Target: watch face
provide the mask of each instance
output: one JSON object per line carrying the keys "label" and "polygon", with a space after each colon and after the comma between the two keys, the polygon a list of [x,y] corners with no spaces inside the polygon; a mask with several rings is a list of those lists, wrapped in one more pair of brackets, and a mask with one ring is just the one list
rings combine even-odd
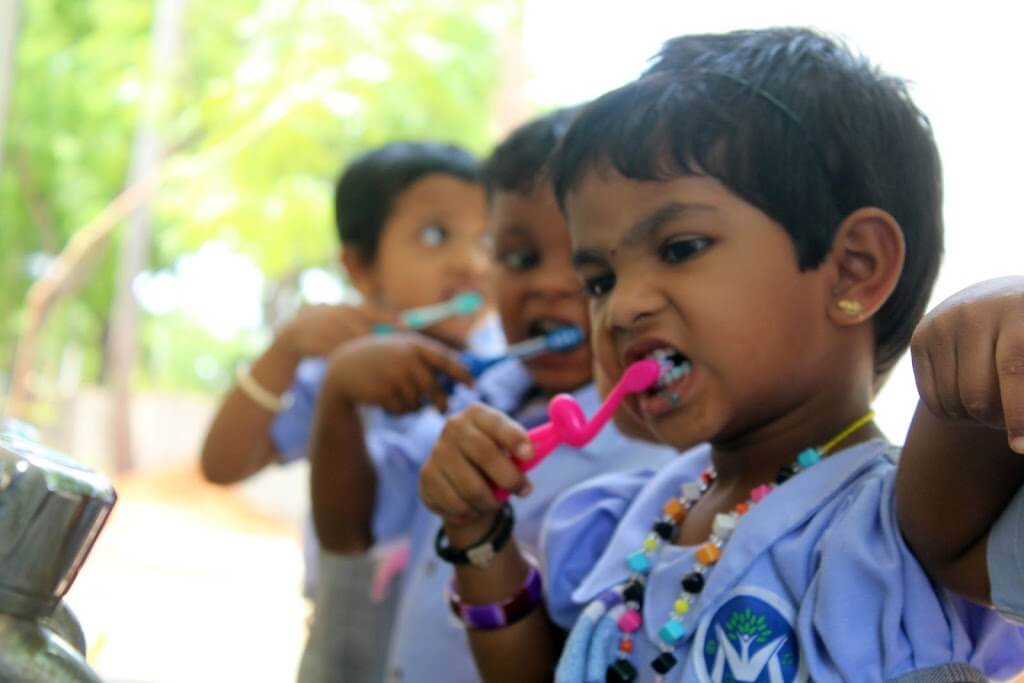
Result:
{"label": "watch face", "polygon": [[483,568],[492,561],[495,556],[495,551],[492,543],[488,543],[472,548],[466,551],[467,558],[472,565]]}
{"label": "watch face", "polygon": [[434,540],[435,553],[442,559],[453,564],[469,564],[479,567],[486,567],[501,549],[507,544],[511,537],[515,519],[513,507],[506,503],[502,508],[492,528],[486,538],[470,548],[462,549],[453,548],[449,545],[443,525],[439,527]]}

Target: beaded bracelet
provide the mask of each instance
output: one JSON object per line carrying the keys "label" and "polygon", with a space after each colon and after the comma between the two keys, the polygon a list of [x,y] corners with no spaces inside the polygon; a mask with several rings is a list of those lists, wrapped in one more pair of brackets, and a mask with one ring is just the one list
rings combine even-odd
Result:
{"label": "beaded bracelet", "polygon": [[483,538],[465,549],[457,549],[448,545],[443,525],[439,530],[435,538],[435,551],[440,558],[452,564],[471,564],[477,567],[486,567],[494,557],[504,546],[511,537],[514,524],[514,512],[512,507],[509,503],[505,503],[491,528]]}
{"label": "beaded bracelet", "polygon": [[513,596],[500,602],[483,605],[470,605],[463,602],[454,587],[454,578],[447,588],[449,606],[455,616],[467,629],[480,630],[494,630],[506,627],[516,623],[530,614],[540,603],[542,595],[542,582],[540,573],[536,565],[531,563],[529,573],[521,589]]}

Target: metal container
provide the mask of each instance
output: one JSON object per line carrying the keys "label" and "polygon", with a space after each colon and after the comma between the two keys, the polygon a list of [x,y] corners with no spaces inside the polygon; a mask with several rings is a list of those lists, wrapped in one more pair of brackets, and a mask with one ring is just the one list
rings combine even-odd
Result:
{"label": "metal container", "polygon": [[90,670],[84,659],[84,638],[78,622],[62,600],[77,575],[116,501],[115,491],[107,478],[32,441],[10,432],[0,432],[0,681],[53,683],[78,682],[98,683],[100,679]]}

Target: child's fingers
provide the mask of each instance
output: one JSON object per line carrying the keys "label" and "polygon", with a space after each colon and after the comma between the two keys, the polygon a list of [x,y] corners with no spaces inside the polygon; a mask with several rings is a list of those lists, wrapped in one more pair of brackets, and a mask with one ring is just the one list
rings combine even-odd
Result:
{"label": "child's fingers", "polygon": [[470,386],[474,385],[474,378],[464,365],[460,362],[456,354],[436,343],[424,343],[417,346],[419,352],[423,361],[435,371],[447,375],[456,381]]}
{"label": "child's fingers", "polygon": [[398,410],[393,412],[403,412],[419,407],[419,394],[414,382],[403,368],[396,368],[391,371],[389,379],[386,384],[387,401]]}
{"label": "child's fingers", "polygon": [[376,322],[372,313],[365,309],[346,305],[331,306],[331,323],[348,338],[361,337],[369,334]]}
{"label": "child's fingers", "polygon": [[442,415],[447,411],[447,395],[441,388],[438,382],[436,373],[427,365],[420,362],[410,364],[409,374],[416,387],[418,401],[426,396]]}
{"label": "child's fingers", "polygon": [[999,388],[1005,424],[1007,430],[1010,447],[1018,453],[1024,453],[1024,322],[1004,323],[995,346],[996,367],[999,379]]}
{"label": "child's fingers", "polygon": [[937,406],[936,414],[953,419],[961,419],[967,416],[961,403],[958,381],[956,333],[948,330],[946,326],[933,325],[927,334],[926,346],[934,384],[935,394],[933,401]]}
{"label": "child's fingers", "polygon": [[926,339],[923,334],[918,334],[913,337],[911,348],[911,358],[915,379],[918,389],[920,399],[932,414],[940,417],[943,413],[942,407],[938,400],[938,390]]}
{"label": "child's fingers", "polygon": [[443,414],[447,413],[448,407],[448,395],[438,383],[435,378],[431,378],[430,382],[425,389],[425,394],[431,403],[439,412]]}
{"label": "child's fingers", "polygon": [[483,506],[487,509],[493,508],[499,501],[494,497],[492,482],[501,488],[525,496],[529,485],[525,475],[514,463],[507,450],[497,443],[490,434],[475,428],[466,431],[460,440],[458,447],[467,459],[482,476],[479,487],[474,481],[472,491],[466,490],[467,497],[471,494],[475,506]]}
{"label": "child's fingers", "polygon": [[502,451],[509,453],[520,459],[527,459],[533,456],[533,448],[526,432],[522,427],[504,414],[498,411],[479,404],[474,404],[465,411],[465,415],[481,430],[495,440]]}
{"label": "child's fingers", "polygon": [[460,496],[441,467],[437,465],[436,457],[445,457],[435,449],[435,454],[422,470],[420,480],[420,497],[428,508],[443,518],[464,522],[476,517],[478,513]]}
{"label": "child's fingers", "polygon": [[471,447],[468,442],[458,444],[460,455],[446,464],[443,470],[444,475],[461,498],[477,513],[483,515],[491,514],[500,507],[500,503],[493,494],[487,474],[479,469],[467,449]]}
{"label": "child's fingers", "polygon": [[959,330],[956,348],[957,381],[961,410],[972,420],[978,423],[994,427],[1003,427],[1003,416],[1000,395],[1000,384],[996,365],[993,361],[995,350],[995,337],[983,332],[988,328],[971,326],[964,324]]}

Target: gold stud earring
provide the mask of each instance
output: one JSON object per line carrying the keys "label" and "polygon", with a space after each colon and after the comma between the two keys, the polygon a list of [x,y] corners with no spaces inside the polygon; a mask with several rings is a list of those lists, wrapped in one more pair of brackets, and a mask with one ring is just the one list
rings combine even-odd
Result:
{"label": "gold stud earring", "polygon": [[862,303],[856,300],[847,298],[843,298],[836,301],[836,306],[844,313],[852,317],[860,317],[864,311],[864,307]]}

